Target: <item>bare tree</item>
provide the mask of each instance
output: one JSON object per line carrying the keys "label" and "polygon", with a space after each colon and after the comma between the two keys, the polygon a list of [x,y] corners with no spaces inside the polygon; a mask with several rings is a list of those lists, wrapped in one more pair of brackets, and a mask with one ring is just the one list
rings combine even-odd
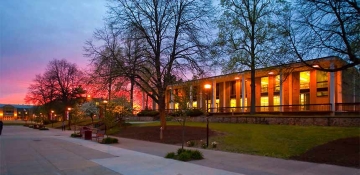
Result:
{"label": "bare tree", "polygon": [[[57,60],[55,59],[49,63],[43,75],[37,75],[34,81],[34,84],[31,84],[26,99],[27,101],[31,101],[37,104],[44,105],[61,102],[64,108],[60,110],[64,112],[64,117],[66,112],[65,108],[74,105],[84,92],[81,86],[82,84],[83,76],[82,72],[78,70],[76,65],[68,62],[65,60]],[[70,121],[69,124],[70,127]]]}
{"label": "bare tree", "polygon": [[333,72],[346,69],[360,64],[360,9],[359,2],[356,0],[305,0],[299,0],[295,5],[293,16],[291,20],[290,36],[292,48],[296,55],[306,66],[313,66],[305,61],[315,57],[336,56],[345,60],[346,64],[333,68],[325,67],[313,68],[322,71]]}
{"label": "bare tree", "polygon": [[92,62],[95,69],[93,75],[105,78],[109,87],[109,95],[111,91],[111,84],[114,84],[116,89],[122,91],[128,91],[128,84],[130,84],[130,102],[133,107],[133,101],[135,82],[135,77],[136,73],[141,65],[145,62],[143,58],[142,46],[138,39],[136,39],[136,32],[131,32],[125,39],[121,37],[120,32],[116,32],[112,26],[110,25],[101,30],[97,30],[94,35],[95,40],[105,43],[101,46],[97,46],[91,41],[87,41],[85,49],[87,56],[92,57]]}
{"label": "bare tree", "polygon": [[189,68],[200,71],[202,70],[197,61],[207,59],[207,49],[208,37],[206,28],[210,23],[209,16],[212,7],[210,0],[202,1],[174,0],[160,0],[156,1],[140,0],[135,1],[123,0],[116,0],[110,8],[109,22],[120,31],[126,32],[125,37],[130,36],[129,32],[137,32],[136,38],[132,38],[143,43],[143,56],[146,62],[138,67],[138,69],[134,76],[136,80],[135,84],[148,94],[158,105],[160,114],[161,124],[164,129],[166,125],[165,114],[165,95],[166,87],[174,82],[176,77],[183,75]]}
{"label": "bare tree", "polygon": [[280,44],[276,44],[280,37],[277,25],[277,21],[279,14],[277,13],[286,10],[286,3],[268,0],[224,0],[220,2],[223,9],[223,13],[218,23],[220,31],[219,34],[219,45],[223,47],[223,50],[229,55],[229,59],[225,60],[225,69],[230,70],[239,70],[243,69],[243,66],[249,67],[251,71],[251,114],[255,114],[255,69],[260,67],[267,66],[270,61],[274,60],[274,54],[279,52],[282,50],[277,46],[283,46]]}

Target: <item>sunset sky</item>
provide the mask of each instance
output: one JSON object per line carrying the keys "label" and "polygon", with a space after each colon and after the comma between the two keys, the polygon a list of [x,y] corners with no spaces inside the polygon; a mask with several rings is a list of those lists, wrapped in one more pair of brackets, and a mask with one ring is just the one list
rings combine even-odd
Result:
{"label": "sunset sky", "polygon": [[66,59],[70,62],[75,63],[81,68],[85,68],[89,63],[89,58],[83,56],[84,52],[83,48],[85,41],[91,39],[95,29],[101,28],[104,24],[103,18],[106,16],[106,0],[0,0],[0,104],[24,104],[24,98],[27,92],[27,88],[34,78],[36,74],[42,74],[48,62],[54,59]]}

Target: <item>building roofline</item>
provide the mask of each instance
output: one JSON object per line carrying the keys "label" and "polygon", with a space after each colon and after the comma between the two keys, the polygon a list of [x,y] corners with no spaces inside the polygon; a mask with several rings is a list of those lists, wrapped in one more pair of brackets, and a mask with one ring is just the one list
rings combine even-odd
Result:
{"label": "building roofline", "polygon": [[[221,75],[214,76],[192,80],[184,81],[186,82],[201,81],[209,79],[212,79],[225,76],[240,74],[251,71],[251,70],[247,70],[249,69],[243,71],[230,73]],[[346,62],[342,59],[336,56],[325,56],[327,57],[323,57],[307,60],[304,61],[307,62],[311,62],[323,60],[327,60],[334,59],[342,61],[344,63]],[[299,61],[283,64],[267,67],[255,69],[256,71],[260,71],[268,69],[274,69],[280,66],[285,66],[302,63],[300,60]],[[176,84],[172,84],[172,85],[176,85],[177,83]]]}

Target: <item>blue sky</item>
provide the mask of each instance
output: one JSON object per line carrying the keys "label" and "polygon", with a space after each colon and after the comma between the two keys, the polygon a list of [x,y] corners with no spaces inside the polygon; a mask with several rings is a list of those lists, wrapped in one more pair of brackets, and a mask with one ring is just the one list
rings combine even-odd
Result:
{"label": "blue sky", "polygon": [[71,62],[75,63],[81,68],[85,68],[89,63],[89,59],[83,56],[84,52],[83,48],[86,40],[90,40],[95,30],[103,27],[107,9],[106,7],[107,1],[103,0],[0,0],[0,103],[22,104],[27,91],[27,88],[37,74],[43,73],[48,62],[54,59],[66,59]]}

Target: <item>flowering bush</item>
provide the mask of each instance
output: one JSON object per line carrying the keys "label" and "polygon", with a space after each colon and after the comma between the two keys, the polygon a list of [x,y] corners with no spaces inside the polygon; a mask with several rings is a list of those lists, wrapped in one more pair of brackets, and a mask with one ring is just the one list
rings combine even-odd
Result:
{"label": "flowering bush", "polygon": [[212,148],[216,148],[218,143],[214,141],[211,143],[212,147]]}
{"label": "flowering bush", "polygon": [[200,143],[199,141],[201,148],[202,148],[206,149],[207,147],[206,143],[202,140],[200,140]]}
{"label": "flowering bush", "polygon": [[193,147],[195,144],[195,142],[193,141],[190,141],[186,142],[186,143],[188,147]]}

